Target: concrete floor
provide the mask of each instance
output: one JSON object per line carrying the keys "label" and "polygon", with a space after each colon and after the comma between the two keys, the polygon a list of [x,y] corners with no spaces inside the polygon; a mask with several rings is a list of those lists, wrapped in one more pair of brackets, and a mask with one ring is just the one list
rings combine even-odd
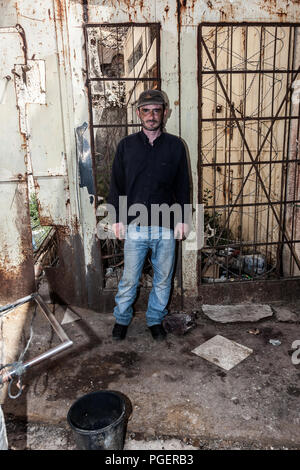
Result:
{"label": "concrete floor", "polygon": [[[293,342],[300,339],[300,310],[296,304],[283,306],[293,314],[285,321],[277,313],[278,304],[271,305],[274,313],[271,317],[254,322],[219,323],[211,320],[200,311],[196,327],[181,337],[170,333],[164,343],[154,342],[146,326],[143,311],[136,314],[129,328],[126,340],[115,343],[110,336],[114,321],[113,316],[71,307],[78,320],[61,325],[74,343],[72,347],[55,357],[28,370],[22,379],[25,387],[21,396],[14,400],[7,397],[3,406],[10,449],[60,449],[71,450],[76,448],[73,437],[66,420],[69,408],[76,399],[89,392],[108,389],[117,391],[126,397],[128,418],[125,449],[300,449],[299,381],[300,375],[300,366],[292,362]],[[191,352],[194,348],[216,335],[220,335],[253,349],[253,353],[228,372]],[[39,313],[34,322],[34,336],[29,352],[30,358],[59,343],[50,326]],[[65,313],[61,306],[51,306],[59,323],[63,320]],[[270,343],[269,339],[280,339],[280,345],[276,346]],[[248,332],[256,329],[260,332],[256,335]]]}

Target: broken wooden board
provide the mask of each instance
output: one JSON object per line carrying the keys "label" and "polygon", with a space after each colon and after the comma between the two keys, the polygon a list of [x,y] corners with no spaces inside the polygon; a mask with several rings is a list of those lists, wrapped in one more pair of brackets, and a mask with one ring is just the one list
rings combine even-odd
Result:
{"label": "broken wooden board", "polygon": [[220,277],[219,273],[220,269],[220,268],[219,264],[215,263],[214,264],[206,265],[205,266],[202,272],[202,277],[205,278],[211,278],[216,279]]}

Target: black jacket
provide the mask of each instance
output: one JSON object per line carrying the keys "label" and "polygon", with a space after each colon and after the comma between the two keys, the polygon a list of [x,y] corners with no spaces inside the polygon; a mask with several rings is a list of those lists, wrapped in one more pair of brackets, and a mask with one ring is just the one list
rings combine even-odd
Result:
{"label": "black jacket", "polygon": [[[117,220],[127,224],[138,217],[139,213],[133,215],[123,214],[119,207],[119,196],[127,196],[127,204],[128,210],[132,204],[143,204],[147,207],[149,216],[145,225],[154,225],[151,215],[151,204],[167,204],[170,208],[175,202],[181,206],[181,218],[171,213],[170,228],[174,228],[174,223],[188,221],[189,214],[187,209],[184,213],[184,205],[190,203],[190,194],[189,175],[185,148],[183,142],[176,136],[163,132],[151,145],[145,133],[141,131],[127,136],[121,140],[118,146],[113,164],[109,196],[107,202],[115,207]],[[166,225],[160,216],[159,225]]]}

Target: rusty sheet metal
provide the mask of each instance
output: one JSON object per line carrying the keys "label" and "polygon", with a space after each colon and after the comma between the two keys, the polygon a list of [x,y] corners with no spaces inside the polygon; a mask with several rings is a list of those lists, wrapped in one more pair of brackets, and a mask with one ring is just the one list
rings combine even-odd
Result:
{"label": "rusty sheet metal", "polygon": [[201,22],[216,21],[222,22],[245,21],[294,21],[300,12],[298,1],[287,2],[284,0],[267,0],[251,1],[245,2],[241,0],[228,1],[212,0],[178,0],[180,8],[180,19],[181,25],[198,26]]}
{"label": "rusty sheet metal", "polygon": [[[251,1],[245,2],[241,0],[228,1],[226,0],[178,0],[174,1],[148,0],[118,0],[116,9],[116,1],[112,0],[87,0],[83,1],[86,21],[103,23],[138,22],[168,21],[173,14],[172,10],[175,6],[181,25],[197,26],[202,21],[276,21],[294,21],[300,12],[299,0],[293,0],[289,3],[284,0],[267,0]],[[71,0],[75,3],[81,3],[81,0]]]}
{"label": "rusty sheet metal", "polygon": [[[23,183],[0,183],[0,199],[6,203],[0,204],[1,218],[1,228],[0,243],[1,247],[0,268],[0,302],[7,302],[19,296],[27,295],[35,289],[35,284],[33,264],[33,256],[28,203],[27,180]],[[15,216],[14,220],[11,215]]]}
{"label": "rusty sheet metal", "polygon": [[2,94],[0,108],[0,128],[7,131],[1,133],[0,142],[1,148],[6,150],[1,152],[0,169],[1,176],[0,187],[0,208],[1,220],[0,243],[1,248],[0,265],[0,302],[7,302],[16,296],[20,297],[29,293],[35,288],[32,245],[29,214],[26,166],[26,135],[22,126],[21,114],[17,106],[14,82],[15,78],[13,73],[15,64],[25,63],[24,52],[24,36],[20,37],[19,28],[0,29],[1,49],[0,78],[6,82]]}

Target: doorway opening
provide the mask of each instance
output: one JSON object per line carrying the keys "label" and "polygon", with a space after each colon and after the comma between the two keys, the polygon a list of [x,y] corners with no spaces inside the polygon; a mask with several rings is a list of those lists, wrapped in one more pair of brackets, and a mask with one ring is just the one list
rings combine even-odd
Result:
{"label": "doorway opening", "polygon": [[[125,136],[140,131],[140,126],[136,114],[136,104],[140,93],[147,89],[160,89],[161,84],[160,75],[160,24],[117,24],[113,25],[93,24],[85,24],[85,37],[87,64],[87,79],[89,100],[91,131],[91,146],[94,162],[94,169],[96,177],[96,191],[99,205],[105,205],[108,197],[112,165],[118,143]],[[111,226],[105,227],[109,235],[105,240],[101,240],[101,254],[103,270],[104,288],[111,289],[116,289],[123,270],[123,242],[109,237]],[[150,258],[146,259],[141,282],[142,287],[150,287],[151,266]],[[102,223],[100,218],[97,223]]]}

